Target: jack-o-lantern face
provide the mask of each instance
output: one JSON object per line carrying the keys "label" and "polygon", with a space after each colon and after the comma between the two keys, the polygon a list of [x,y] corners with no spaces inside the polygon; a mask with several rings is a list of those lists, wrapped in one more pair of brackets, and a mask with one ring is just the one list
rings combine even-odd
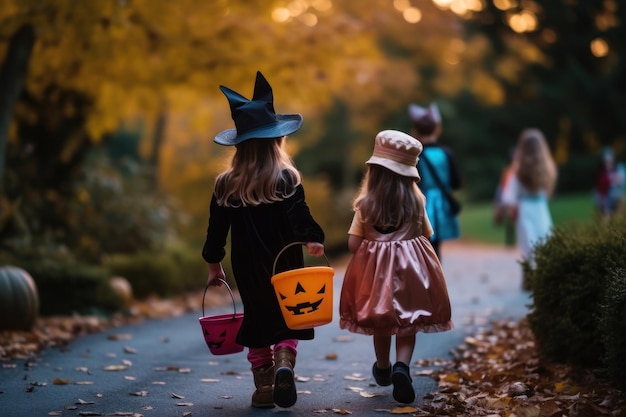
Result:
{"label": "jack-o-lantern face", "polygon": [[[300,282],[298,282],[294,293],[294,301],[298,303],[294,304],[288,305],[285,302],[284,307],[294,315],[300,315],[310,313],[317,311],[324,298],[323,296],[315,301],[310,301],[310,297],[306,296],[307,292]],[[326,286],[325,284],[315,293],[319,294],[325,294]],[[287,300],[287,297],[281,293],[279,293],[282,301]],[[305,300],[298,302],[301,298],[305,298]],[[298,296],[298,294],[305,294],[305,296]]]}
{"label": "jack-o-lantern face", "polygon": [[217,337],[215,334],[210,334],[208,330],[204,327],[203,333],[208,347],[212,349],[221,349],[226,339],[227,332],[225,328]]}

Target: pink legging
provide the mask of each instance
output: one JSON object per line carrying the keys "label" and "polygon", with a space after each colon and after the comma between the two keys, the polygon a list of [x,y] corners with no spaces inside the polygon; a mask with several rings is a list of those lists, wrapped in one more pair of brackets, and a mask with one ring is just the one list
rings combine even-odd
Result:
{"label": "pink legging", "polygon": [[293,351],[294,354],[297,354],[298,339],[288,339],[279,342],[274,345],[274,349],[272,350],[271,346],[259,348],[250,348],[247,357],[252,369],[255,369],[260,367],[264,367],[273,363],[273,351],[282,348],[287,348]]}

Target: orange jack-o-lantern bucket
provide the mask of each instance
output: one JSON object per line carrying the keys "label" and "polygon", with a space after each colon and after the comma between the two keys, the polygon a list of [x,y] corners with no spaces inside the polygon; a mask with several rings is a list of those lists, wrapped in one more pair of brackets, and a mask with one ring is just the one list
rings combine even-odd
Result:
{"label": "orange jack-o-lantern bucket", "polygon": [[203,296],[202,303],[202,317],[198,318],[201,327],[204,339],[211,353],[215,355],[223,355],[237,353],[243,351],[244,347],[236,342],[236,338],[242,323],[243,317],[243,313],[237,313],[233,294],[228,284],[225,280],[220,280],[225,285],[229,292],[233,303],[233,313],[213,316],[204,316],[204,304],[205,298],[209,285],[206,286]]}
{"label": "orange jack-o-lantern bucket", "polygon": [[[306,244],[301,242],[294,242],[284,247],[279,253],[274,261],[272,282],[286,325],[293,330],[304,329],[323,325],[332,322],[333,304],[333,282],[334,270],[329,266],[318,266],[306,267],[287,271],[276,274],[276,263],[281,254],[290,246]],[[324,254],[327,265],[328,260]]]}

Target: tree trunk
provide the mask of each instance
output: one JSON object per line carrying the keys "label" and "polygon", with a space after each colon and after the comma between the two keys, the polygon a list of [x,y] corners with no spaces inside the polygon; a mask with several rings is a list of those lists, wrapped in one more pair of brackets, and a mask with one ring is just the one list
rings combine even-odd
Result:
{"label": "tree trunk", "polygon": [[5,60],[0,69],[0,194],[2,193],[6,158],[6,145],[8,140],[9,128],[13,113],[14,108],[20,94],[35,40],[35,31],[31,25],[25,24],[10,39]]}
{"label": "tree trunk", "polygon": [[159,181],[159,175],[160,155],[165,138],[165,134],[167,119],[167,104],[164,102],[157,118],[155,125],[153,137],[152,148],[148,157],[148,164],[151,170],[153,191],[157,192],[160,186]]}

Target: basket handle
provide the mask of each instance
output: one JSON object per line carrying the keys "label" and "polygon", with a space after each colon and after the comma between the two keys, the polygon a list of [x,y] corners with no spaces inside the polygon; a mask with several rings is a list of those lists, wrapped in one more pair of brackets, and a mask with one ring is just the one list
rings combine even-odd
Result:
{"label": "basket handle", "polygon": [[[275,275],[276,266],[278,259],[283,252],[290,247],[296,245],[306,245],[306,242],[293,242],[288,244],[284,247],[281,250],[277,255],[275,259],[273,264],[272,275]],[[325,253],[324,252],[323,256],[326,260],[327,266],[330,266],[328,259]]]}
{"label": "basket handle", "polygon": [[[219,282],[220,281],[227,286],[226,287],[230,295],[232,300],[234,313],[233,314],[233,320],[236,316],[236,305],[234,297],[231,289],[228,283],[223,279],[219,278]],[[204,309],[205,302],[205,298],[207,291],[210,286],[208,282],[207,284],[204,291],[202,301],[202,315],[204,318],[205,314]]]}

